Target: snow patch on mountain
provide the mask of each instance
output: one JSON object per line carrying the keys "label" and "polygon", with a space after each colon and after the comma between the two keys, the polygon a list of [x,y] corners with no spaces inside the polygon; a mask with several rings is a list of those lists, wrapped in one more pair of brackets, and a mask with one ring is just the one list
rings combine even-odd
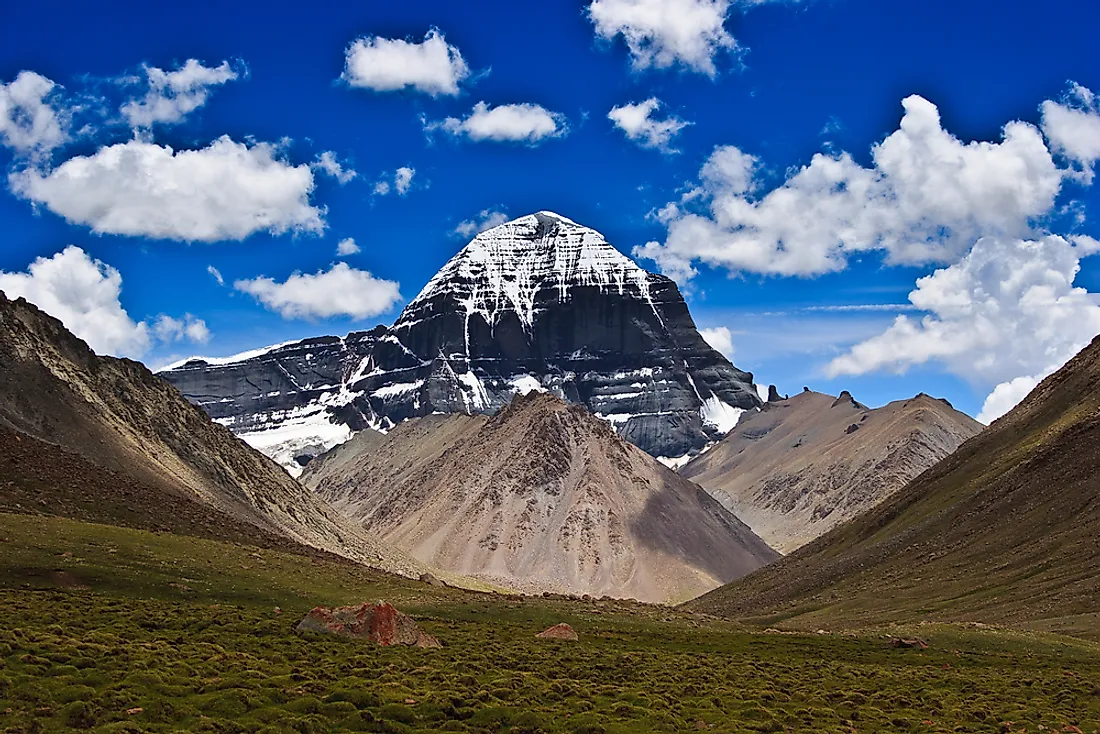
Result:
{"label": "snow patch on mountain", "polygon": [[529,374],[514,375],[508,382],[513,388],[517,394],[526,395],[531,392],[549,392],[537,378]]}
{"label": "snow patch on mountain", "polygon": [[242,352],[233,355],[221,357],[193,356],[178,360],[158,369],[157,372],[166,372],[177,369],[191,362],[203,362],[212,366],[232,364],[259,357],[282,348],[298,343],[298,339]]}
{"label": "snow patch on mountain", "polygon": [[700,412],[704,424],[711,426],[724,434],[735,428],[746,410],[728,405],[716,396],[712,396],[704,400]]}

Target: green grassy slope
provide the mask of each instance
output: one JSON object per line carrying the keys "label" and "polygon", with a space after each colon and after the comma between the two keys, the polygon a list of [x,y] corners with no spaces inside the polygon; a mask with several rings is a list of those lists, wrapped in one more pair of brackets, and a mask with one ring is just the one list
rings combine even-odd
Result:
{"label": "green grassy slope", "polygon": [[1100,638],[1100,342],[1096,341],[1058,372],[1045,380],[1020,406],[918,478],[883,505],[843,525],[773,565],[687,604],[688,609],[800,628],[928,620],[994,622]]}
{"label": "green grassy slope", "polygon": [[[57,518],[0,513],[0,731],[169,731],[596,732],[711,731],[720,732],[849,731],[990,732],[1011,720],[1015,730],[1100,730],[1100,645],[1050,635],[937,626],[916,630],[932,644],[927,651],[890,649],[879,632],[859,636],[763,634],[703,615],[625,602],[513,597],[429,586],[330,558]],[[396,649],[293,632],[295,624],[311,606],[381,598],[412,614],[446,645],[442,650]],[[565,620],[582,634],[579,644],[535,640],[535,632]]]}

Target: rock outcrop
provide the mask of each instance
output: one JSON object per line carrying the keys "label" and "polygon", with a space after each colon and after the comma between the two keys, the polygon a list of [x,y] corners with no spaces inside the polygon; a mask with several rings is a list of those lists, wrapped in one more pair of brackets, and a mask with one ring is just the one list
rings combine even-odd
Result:
{"label": "rock outcrop", "polygon": [[311,610],[296,627],[298,631],[317,632],[373,642],[383,646],[401,645],[425,648],[438,648],[443,647],[437,638],[421,630],[413,618],[399,611],[387,602],[381,601],[373,603],[363,603],[358,605],[333,608],[318,606]]}
{"label": "rock outcrop", "polygon": [[191,358],[163,372],[193,403],[296,474],[311,458],[365,428],[387,429],[407,418],[438,413],[493,414],[518,394],[543,391],[582,405],[614,426],[619,434],[652,455],[671,458],[693,454],[731,430],[743,412],[762,405],[749,373],[737,369],[702,339],[673,280],[647,272],[612,247],[600,233],[547,211],[510,221],[480,234],[450,260],[408,305],[393,325],[339,337],[318,337],[224,359]]}

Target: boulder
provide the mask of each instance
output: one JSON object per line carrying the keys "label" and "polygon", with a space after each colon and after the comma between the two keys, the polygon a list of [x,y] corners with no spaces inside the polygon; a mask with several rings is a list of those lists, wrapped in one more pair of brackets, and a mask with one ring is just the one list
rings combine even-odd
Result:
{"label": "boulder", "polygon": [[419,581],[435,587],[446,587],[447,584],[430,573],[422,573],[419,577]]}
{"label": "boulder", "polygon": [[297,627],[298,631],[308,631],[332,634],[349,638],[367,640],[384,646],[401,645],[429,648],[438,648],[442,646],[435,637],[422,631],[411,617],[397,610],[387,602],[381,601],[373,603],[363,603],[359,605],[333,608],[319,606],[310,611]]}
{"label": "boulder", "polygon": [[920,638],[892,638],[889,643],[891,647],[898,648],[921,649],[927,649],[928,646],[927,642]]}
{"label": "boulder", "polygon": [[569,624],[561,623],[551,627],[535,636],[542,639],[551,639],[577,641],[579,638],[575,630]]}

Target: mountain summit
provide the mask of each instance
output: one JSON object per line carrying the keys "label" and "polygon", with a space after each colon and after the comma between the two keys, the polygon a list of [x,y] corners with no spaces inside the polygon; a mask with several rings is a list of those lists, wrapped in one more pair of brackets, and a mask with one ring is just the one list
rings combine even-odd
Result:
{"label": "mountain summit", "polygon": [[192,358],[162,373],[219,422],[296,472],[315,455],[365,428],[387,430],[404,419],[434,413],[492,414],[518,394],[546,392],[584,407],[613,425],[620,435],[658,458],[690,455],[734,428],[742,412],[762,405],[748,373],[737,369],[702,339],[673,280],[641,269],[596,231],[546,211],[517,218],[478,234],[435,275],[392,325],[338,337],[313,338],[227,359]]}

